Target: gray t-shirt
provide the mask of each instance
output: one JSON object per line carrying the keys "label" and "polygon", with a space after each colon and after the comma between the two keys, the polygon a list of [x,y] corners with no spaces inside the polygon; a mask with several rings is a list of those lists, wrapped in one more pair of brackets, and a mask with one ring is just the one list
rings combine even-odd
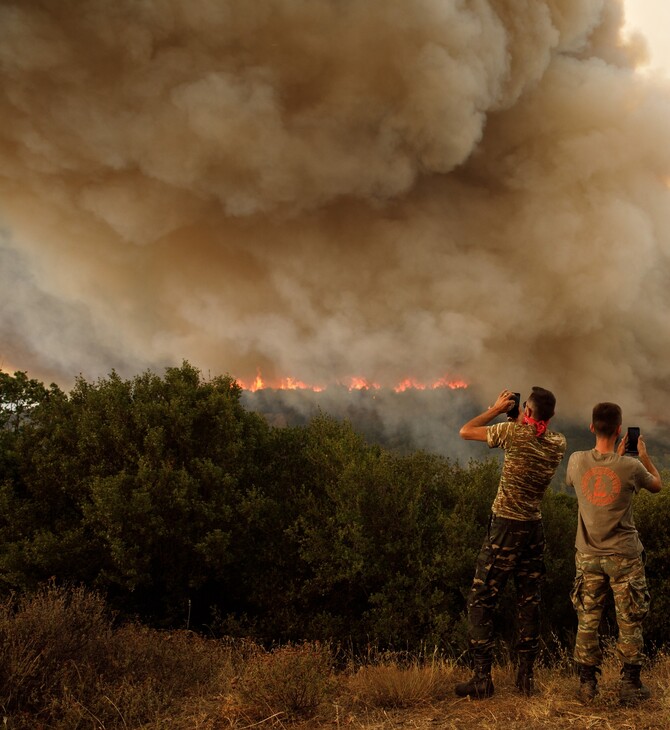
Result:
{"label": "gray t-shirt", "polygon": [[593,555],[617,555],[625,557],[638,557],[643,549],[633,518],[632,497],[642,488],[649,488],[654,478],[636,458],[610,453],[604,454],[593,450],[574,452],[569,458],[565,482],[574,488],[578,499],[579,511],[575,546],[578,551]]}

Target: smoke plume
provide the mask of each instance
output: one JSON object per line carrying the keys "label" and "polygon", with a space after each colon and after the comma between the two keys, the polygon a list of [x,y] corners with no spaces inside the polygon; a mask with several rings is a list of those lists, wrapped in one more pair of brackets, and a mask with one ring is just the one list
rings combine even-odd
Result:
{"label": "smoke plume", "polygon": [[465,379],[483,403],[505,387],[526,392],[537,383],[557,392],[559,410],[587,421],[595,400],[616,400],[644,426],[664,417],[670,402],[665,364],[670,356],[670,191],[670,91],[667,80],[635,72],[646,51],[641,38],[624,39],[622,0],[114,0],[4,0],[0,5],[0,289],[2,293],[0,365],[67,383],[78,373],[97,378],[114,368],[127,375],[188,360],[211,375],[228,372],[242,379],[290,377],[321,386],[357,375],[390,387],[408,376],[428,382],[446,376]]}

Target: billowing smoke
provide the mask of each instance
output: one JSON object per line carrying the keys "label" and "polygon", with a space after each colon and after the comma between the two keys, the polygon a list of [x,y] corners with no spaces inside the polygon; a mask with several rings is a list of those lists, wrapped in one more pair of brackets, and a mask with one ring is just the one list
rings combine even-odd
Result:
{"label": "billowing smoke", "polygon": [[78,373],[95,378],[115,368],[126,375],[188,360],[206,373],[295,378],[321,386],[357,375],[390,386],[409,376],[428,382],[444,376],[467,379],[482,402],[506,386],[526,392],[534,383],[556,390],[560,410],[586,418],[598,399],[617,400],[644,425],[668,413],[670,203],[670,90],[666,81],[634,72],[645,53],[643,41],[624,39],[622,0],[114,0],[5,0],[0,5],[0,291],[0,365],[67,383]]}

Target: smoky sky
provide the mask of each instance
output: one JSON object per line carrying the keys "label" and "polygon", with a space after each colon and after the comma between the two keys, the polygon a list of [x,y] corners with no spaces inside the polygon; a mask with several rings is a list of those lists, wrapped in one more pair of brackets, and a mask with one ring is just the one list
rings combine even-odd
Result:
{"label": "smoky sky", "polygon": [[666,365],[670,355],[669,278],[670,91],[667,80],[634,72],[646,52],[642,38],[623,39],[623,6],[619,0],[119,0],[3,0],[0,6],[0,170],[2,365],[68,384],[78,373],[95,378],[115,368],[126,374],[188,360],[207,373],[294,378],[321,386],[357,375],[390,387],[407,376],[430,382],[446,375],[467,380],[482,403],[505,387],[526,392],[535,384],[555,390],[561,411],[587,416],[597,400],[617,400],[644,425],[662,421],[670,403]]}

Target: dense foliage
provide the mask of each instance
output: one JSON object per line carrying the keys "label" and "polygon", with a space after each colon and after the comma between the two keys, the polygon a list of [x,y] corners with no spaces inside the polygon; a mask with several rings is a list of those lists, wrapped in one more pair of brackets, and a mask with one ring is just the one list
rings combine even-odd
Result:
{"label": "dense foliage", "polygon": [[[6,591],[32,592],[49,579],[97,589],[121,615],[136,616],[153,626],[207,627],[216,633],[251,636],[267,642],[332,639],[358,649],[370,644],[402,650],[436,646],[456,656],[465,648],[465,601],[500,471],[496,459],[462,465],[429,453],[399,454],[368,443],[349,424],[321,414],[304,427],[274,428],[241,405],[239,386],[228,376],[205,380],[197,369],[187,364],[166,370],[164,377],[148,372],[126,381],[115,373],[92,384],[80,378],[69,394],[28,379],[24,373],[0,374],[0,586]],[[574,571],[573,550],[576,504],[567,494],[549,493],[544,502],[548,571],[544,613],[546,641],[568,640],[575,626],[569,593]],[[670,502],[665,495],[640,500],[640,528],[649,551],[655,606],[665,609],[670,561],[666,560]],[[499,612],[501,633],[509,640],[514,622],[510,587]],[[649,621],[652,638],[659,642],[670,638],[664,610]]]}

